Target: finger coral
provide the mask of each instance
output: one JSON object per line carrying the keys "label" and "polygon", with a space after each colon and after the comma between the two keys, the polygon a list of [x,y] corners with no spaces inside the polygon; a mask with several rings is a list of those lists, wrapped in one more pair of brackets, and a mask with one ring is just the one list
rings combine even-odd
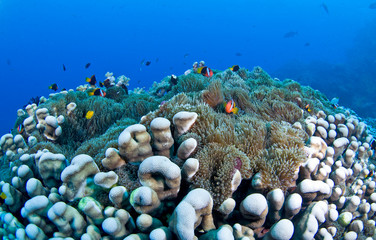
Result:
{"label": "finger coral", "polygon": [[[3,204],[0,208],[0,236],[7,239],[46,239],[50,238],[99,239],[323,239],[376,239],[375,222],[376,218],[375,147],[374,136],[375,130],[352,111],[343,107],[334,108],[331,102],[321,93],[292,80],[273,79],[261,68],[218,71],[213,69],[213,76],[205,77],[198,70],[206,64],[198,61],[184,76],[168,76],[160,83],[155,83],[149,91],[143,88],[126,91],[128,79],[124,77],[120,86],[116,86],[115,79],[109,72],[103,89],[107,91],[107,96],[89,96],[89,85],[83,85],[74,90],[56,92],[17,111],[16,128],[0,138],[0,185]],[[240,111],[232,113],[225,112],[223,102],[233,100]]]}

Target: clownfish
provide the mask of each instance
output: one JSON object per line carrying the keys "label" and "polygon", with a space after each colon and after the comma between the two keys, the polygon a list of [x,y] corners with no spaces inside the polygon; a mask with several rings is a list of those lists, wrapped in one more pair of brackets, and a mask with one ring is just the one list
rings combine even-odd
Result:
{"label": "clownfish", "polygon": [[369,170],[369,172],[365,177],[366,179],[370,178],[374,176],[374,170]]}
{"label": "clownfish", "polygon": [[237,65],[234,65],[228,69],[232,70],[230,71],[236,72],[241,68]]}
{"label": "clownfish", "polygon": [[87,76],[86,81],[87,82],[91,85],[95,85],[96,83],[96,79],[95,75],[92,75],[89,79]]}
{"label": "clownfish", "polygon": [[197,69],[197,73],[201,73],[203,76],[208,77],[212,77],[213,75],[213,71],[209,68],[205,66],[204,67],[200,67]]}
{"label": "clownfish", "polygon": [[312,109],[311,109],[309,104],[308,103],[305,107],[305,108],[308,112],[312,112]]}
{"label": "clownfish", "polygon": [[22,134],[24,132],[24,128],[23,124],[19,124],[21,125],[18,125],[17,130],[19,134]]}
{"label": "clownfish", "polygon": [[236,106],[235,102],[232,98],[231,100],[226,103],[228,104],[225,104],[225,109],[226,113],[231,114],[229,113],[237,114],[239,110]]}
{"label": "clownfish", "polygon": [[333,98],[330,102],[333,108],[335,109],[339,107],[338,101],[339,103],[339,98],[335,97],[337,98]]}
{"label": "clownfish", "polygon": [[54,84],[50,85],[49,88],[50,89],[56,91],[58,90],[58,86],[55,82]]}
{"label": "clownfish", "polygon": [[176,75],[172,74],[170,77],[170,81],[172,85],[176,85],[178,81],[178,77]]}
{"label": "clownfish", "polygon": [[376,150],[376,140],[374,139],[372,139],[370,145],[371,150]]}
{"label": "clownfish", "polygon": [[106,96],[106,92],[99,88],[95,88],[97,89],[93,89],[88,92],[89,96],[99,96],[104,97]]}

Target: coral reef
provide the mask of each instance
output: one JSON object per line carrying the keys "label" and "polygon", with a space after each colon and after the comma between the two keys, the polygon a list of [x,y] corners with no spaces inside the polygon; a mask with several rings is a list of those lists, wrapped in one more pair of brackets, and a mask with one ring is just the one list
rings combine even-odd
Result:
{"label": "coral reef", "polygon": [[[206,77],[198,73],[199,63],[195,63],[192,70],[181,76],[168,76],[147,91],[140,89],[128,90],[129,78],[122,76],[116,78],[108,72],[104,84],[105,96],[91,96],[89,85],[39,98],[18,111],[14,130],[0,138],[1,196],[4,201],[0,208],[0,236],[4,239],[177,239],[185,240],[200,239],[375,239],[376,199],[374,174],[375,168],[374,129],[366,124],[375,122],[370,119],[365,122],[352,111],[342,107],[334,108],[323,94],[289,79],[282,81],[272,78],[259,66],[250,71],[242,68],[235,72],[228,69],[224,71],[213,70],[214,75]],[[240,110],[235,114],[226,112],[223,105],[232,99]]]}

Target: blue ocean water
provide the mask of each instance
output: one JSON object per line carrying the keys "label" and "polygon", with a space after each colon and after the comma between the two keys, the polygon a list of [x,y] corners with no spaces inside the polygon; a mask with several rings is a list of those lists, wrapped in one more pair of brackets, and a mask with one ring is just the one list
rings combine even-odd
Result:
{"label": "blue ocean water", "polygon": [[[53,92],[47,87],[56,82],[60,89],[69,89],[85,83],[85,78],[95,74],[98,80],[103,80],[106,72],[113,72],[115,76],[125,75],[131,79],[129,87],[150,87],[153,82],[171,74],[179,75],[191,67],[193,62],[203,60],[212,68],[222,70],[236,64],[249,69],[259,65],[273,76],[281,79],[290,78],[319,90],[330,98],[339,96],[341,105],[352,108],[362,117],[375,117],[376,41],[376,10],[370,7],[374,0],[351,1],[347,0],[306,1],[296,0],[247,0],[225,1],[139,0],[135,1],[121,0],[100,1],[96,0],[65,1],[59,0],[0,0],[0,76],[2,90],[0,96],[1,111],[0,134],[6,133],[13,127],[17,110],[27,104],[31,97],[48,95]],[[140,64],[150,60],[150,65]],[[91,63],[90,67],[85,68],[86,63]]]}

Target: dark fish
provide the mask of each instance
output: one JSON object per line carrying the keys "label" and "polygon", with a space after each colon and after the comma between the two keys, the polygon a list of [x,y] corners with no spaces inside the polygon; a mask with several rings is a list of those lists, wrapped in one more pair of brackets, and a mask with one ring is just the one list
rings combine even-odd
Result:
{"label": "dark fish", "polygon": [[236,51],[235,56],[241,56],[243,55],[239,52],[237,52]]}
{"label": "dark fish", "polygon": [[291,31],[289,32],[288,32],[284,34],[284,38],[291,38],[297,35],[298,33],[299,32]]}
{"label": "dark fish", "polygon": [[85,69],[88,69],[90,67],[91,63],[87,63],[85,66]]}
{"label": "dark fish", "polygon": [[7,65],[11,65],[11,60],[9,59],[7,59],[6,63],[7,61]]}
{"label": "dark fish", "polygon": [[205,66],[203,67],[198,68],[197,73],[201,73],[203,76],[208,77],[212,77],[213,75],[213,71],[209,68]]}
{"label": "dark fish", "polygon": [[54,84],[50,85],[49,88],[50,89],[56,91],[58,90],[58,86],[55,82]]}
{"label": "dark fish", "polygon": [[66,68],[64,64],[62,65],[63,67],[63,71],[66,71]]}
{"label": "dark fish", "polygon": [[171,83],[172,85],[176,85],[178,82],[178,77],[176,75],[172,74],[170,78]]}
{"label": "dark fish", "polygon": [[142,71],[142,67],[143,65],[148,66],[151,64],[151,61],[145,61],[145,59],[142,59],[141,63],[140,64],[140,71]]}
{"label": "dark fish", "polygon": [[111,87],[111,83],[110,79],[105,79],[103,83],[103,86],[107,88]]}
{"label": "dark fish", "polygon": [[185,58],[189,56],[189,53],[185,53],[187,54],[184,54],[184,58]]}
{"label": "dark fish", "polygon": [[327,5],[324,3],[322,3],[321,6],[328,15],[329,13],[329,11]]}
{"label": "dark fish", "polygon": [[237,72],[240,68],[238,65],[234,65],[230,68],[233,72]]}
{"label": "dark fish", "polygon": [[376,9],[376,2],[372,3],[369,5],[370,10],[371,9]]}
{"label": "dark fish", "polygon": [[96,83],[96,79],[95,75],[92,75],[91,78],[86,78],[86,82],[87,82],[91,85],[95,85]]}
{"label": "dark fish", "polygon": [[157,63],[159,60],[159,58],[156,58],[155,62]]}
{"label": "dark fish", "polygon": [[121,86],[125,92],[126,95],[128,95],[128,89],[126,85],[124,84],[121,85]]}
{"label": "dark fish", "polygon": [[303,45],[307,47],[308,46],[310,46],[310,44],[311,43],[307,42]]}
{"label": "dark fish", "polygon": [[371,139],[373,140],[371,141],[370,146],[372,150],[376,150],[376,143],[375,139]]}
{"label": "dark fish", "polygon": [[99,88],[95,88],[97,89],[92,89],[92,90],[88,92],[89,96],[99,96],[103,97],[106,96],[106,92]]}

